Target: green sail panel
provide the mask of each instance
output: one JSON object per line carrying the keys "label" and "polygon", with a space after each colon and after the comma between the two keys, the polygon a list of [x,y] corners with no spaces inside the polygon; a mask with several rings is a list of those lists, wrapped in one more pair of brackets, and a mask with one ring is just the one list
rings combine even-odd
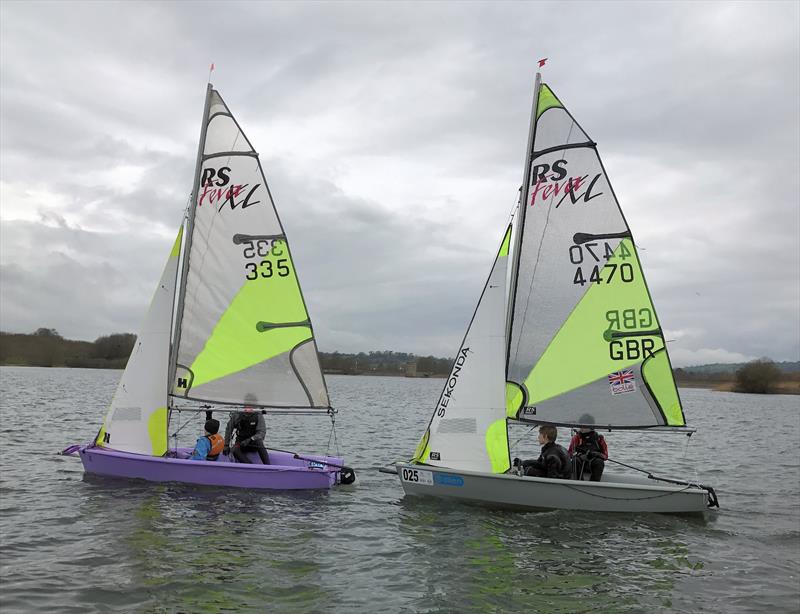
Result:
{"label": "green sail panel", "polygon": [[217,91],[211,89],[197,195],[193,199],[191,212],[193,224],[186,266],[182,308],[177,321],[180,327],[173,395],[213,403],[239,404],[256,399],[253,404],[268,407],[326,410],[330,404],[317,353],[312,326],[301,291],[290,249],[256,152]]}
{"label": "green sail panel", "polygon": [[681,426],[685,423],[669,365],[663,335],[630,232],[593,143],[548,87],[543,86],[535,135],[525,220],[519,252],[518,274],[509,339],[506,416],[562,424],[576,424],[584,412],[603,417],[603,425],[620,427]]}
{"label": "green sail panel", "polygon": [[[636,257],[620,258],[620,251],[633,255],[634,249],[629,240],[624,240],[604,265],[595,264],[585,275],[590,279],[597,271],[596,281],[586,281],[588,289],[554,337],[524,382],[528,392],[528,404],[534,404],[595,380],[599,377],[642,361],[646,352],[650,354],[664,347],[660,332],[650,336],[644,333],[660,330]],[[633,336],[614,338],[619,333]]]}
{"label": "green sail panel", "polygon": [[552,91],[546,84],[542,84],[537,105],[537,119],[547,110],[551,108],[563,108],[563,106]]}
{"label": "green sail panel", "polygon": [[667,424],[671,426],[680,426],[685,424],[682,408],[671,366],[665,349],[656,352],[643,362],[642,369],[643,379],[646,383],[659,408],[663,412]]}
{"label": "green sail panel", "polygon": [[313,338],[308,317],[291,260],[282,240],[274,240],[265,257],[258,256],[246,262],[243,285],[214,328],[204,347],[192,364],[193,386],[199,386],[250,367],[293,349],[300,344]]}

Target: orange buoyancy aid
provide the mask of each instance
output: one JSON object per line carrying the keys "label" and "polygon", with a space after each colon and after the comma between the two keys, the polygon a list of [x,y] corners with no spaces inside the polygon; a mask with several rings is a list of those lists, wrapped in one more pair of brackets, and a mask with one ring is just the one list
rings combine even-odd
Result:
{"label": "orange buoyancy aid", "polygon": [[216,460],[224,448],[224,439],[219,433],[211,435],[205,435],[211,444],[211,448],[207,456],[206,460]]}

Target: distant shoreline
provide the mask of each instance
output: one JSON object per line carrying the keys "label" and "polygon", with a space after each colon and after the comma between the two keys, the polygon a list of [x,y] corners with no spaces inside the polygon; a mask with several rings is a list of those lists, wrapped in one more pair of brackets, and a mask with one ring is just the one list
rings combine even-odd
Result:
{"label": "distant shoreline", "polygon": [[[397,372],[366,372],[348,373],[336,370],[322,370],[325,375],[365,376],[397,377],[401,378],[418,379],[444,379],[448,376],[445,374],[423,374],[409,375]],[[0,363],[0,367],[63,368],[87,369],[108,370],[124,370],[126,366],[108,366],[104,365],[96,366],[75,366],[62,364],[56,365],[42,365],[11,363]]]}
{"label": "distant shoreline", "polygon": [[[678,388],[689,388],[708,389],[720,392],[738,392],[735,388],[735,383],[731,381],[725,382],[710,380],[694,380],[690,381],[676,381]],[[765,394],[777,394],[800,395],[800,381],[786,380],[775,382],[773,391]]]}
{"label": "distant shoreline", "polygon": [[[687,388],[706,389],[721,392],[736,392],[734,382],[730,381],[706,380],[694,380],[688,381],[675,380],[678,388]],[[324,370],[324,375],[365,376],[372,377],[376,376],[383,377],[392,377],[414,379],[445,379],[448,375],[440,374],[425,374],[409,375],[397,372],[368,372],[348,373],[335,370],[330,371]],[[794,380],[783,380],[775,383],[773,391],[765,394],[800,395],[800,381]],[[120,367],[110,366],[78,366],[56,365],[44,366],[38,365],[2,363],[0,366],[7,367],[67,368],[81,368],[115,370],[124,370],[124,366]]]}

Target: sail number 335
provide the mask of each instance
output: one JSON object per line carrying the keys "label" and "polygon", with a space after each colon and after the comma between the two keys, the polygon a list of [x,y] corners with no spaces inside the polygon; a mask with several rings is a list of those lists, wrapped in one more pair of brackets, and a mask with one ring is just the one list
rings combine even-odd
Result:
{"label": "sail number 335", "polygon": [[[248,260],[245,264],[246,278],[251,281],[261,278],[270,278],[276,275],[280,277],[288,277],[291,271],[288,258],[281,258],[285,253],[285,247],[282,240],[259,239],[255,241],[248,241],[244,248],[243,253],[244,258]],[[256,262],[251,259],[261,260]]]}

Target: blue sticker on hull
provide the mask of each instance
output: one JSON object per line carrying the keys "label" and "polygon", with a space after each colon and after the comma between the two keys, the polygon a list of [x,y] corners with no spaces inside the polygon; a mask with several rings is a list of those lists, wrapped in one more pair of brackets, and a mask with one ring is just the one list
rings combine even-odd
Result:
{"label": "blue sticker on hull", "polygon": [[435,483],[442,485],[460,487],[464,485],[464,479],[460,476],[450,474],[434,473],[434,479]]}

